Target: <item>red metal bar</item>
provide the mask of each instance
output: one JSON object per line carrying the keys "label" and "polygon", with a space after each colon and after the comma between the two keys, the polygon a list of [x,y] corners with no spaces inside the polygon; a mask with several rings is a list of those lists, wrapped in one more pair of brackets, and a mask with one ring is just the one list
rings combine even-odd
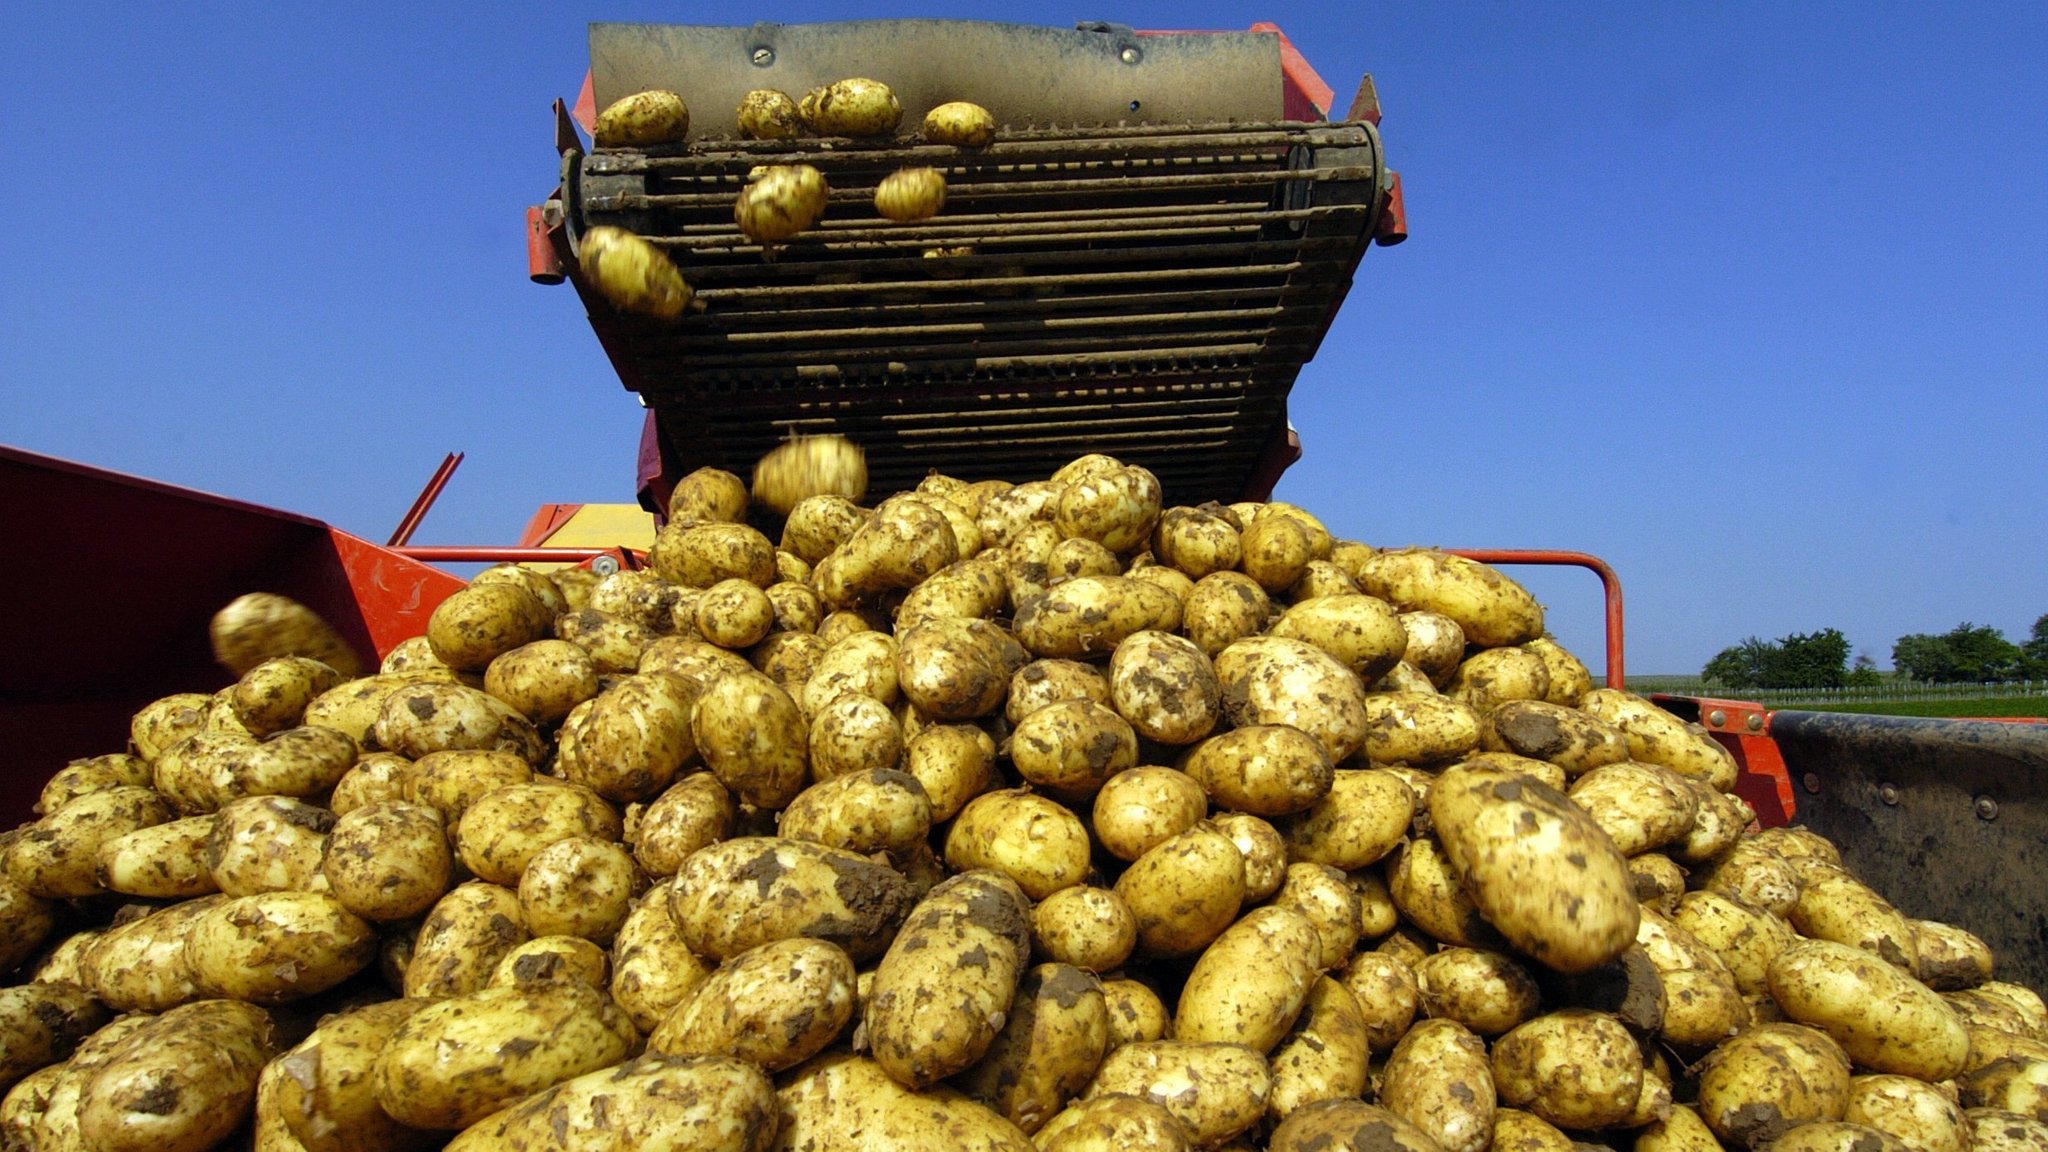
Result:
{"label": "red metal bar", "polygon": [[1625,689],[1624,662],[1624,633],[1622,595],[1618,576],[1606,562],[1590,554],[1566,551],[1448,549],[1451,553],[1484,563],[1583,567],[1594,572],[1602,581],[1605,603],[1605,678],[1608,688]]}
{"label": "red metal bar", "polygon": [[387,546],[397,548],[407,543],[464,458],[464,453],[450,453],[444,459],[405,515],[401,522],[387,542]]}
{"label": "red metal bar", "polygon": [[526,218],[529,264],[529,279],[534,283],[546,285],[561,284],[566,278],[566,272],[561,262],[545,219],[543,206],[531,205],[526,208]]}
{"label": "red metal bar", "polygon": [[1404,242],[1408,236],[1400,172],[1391,172],[1391,186],[1388,193],[1386,204],[1376,226],[1374,240],[1379,246],[1393,246]]}
{"label": "red metal bar", "polygon": [[559,548],[450,545],[433,546],[397,546],[390,550],[411,559],[428,562],[535,563],[578,563],[610,553],[611,549],[596,547],[565,547]]}

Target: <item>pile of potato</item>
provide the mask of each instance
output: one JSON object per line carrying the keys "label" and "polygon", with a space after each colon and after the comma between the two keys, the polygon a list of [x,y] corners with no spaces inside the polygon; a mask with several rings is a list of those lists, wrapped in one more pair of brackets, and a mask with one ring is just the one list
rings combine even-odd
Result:
{"label": "pile of potato", "polygon": [[127,750],[72,763],[49,781],[36,823],[0,837],[0,1147],[94,1152],[731,1149],[1358,1150],[1413,1152],[2048,1150],[2048,1012],[2033,991],[1992,980],[1990,952],[1967,932],[1903,917],[1803,829],[1752,832],[1731,759],[1714,740],[1632,694],[1594,687],[1585,666],[1545,636],[1541,606],[1499,571],[1441,552],[1336,541],[1310,512],[1282,503],[1166,508],[1150,472],[1090,455],[1033,484],[930,479],[869,509],[836,494],[794,500],[777,541],[744,522],[751,496],[738,476],[704,470],[683,480],[645,568],[605,576],[499,567],[480,574],[367,676],[319,619],[278,597],[245,597],[216,619],[217,651],[238,680],[214,694],[171,696],[137,714]]}

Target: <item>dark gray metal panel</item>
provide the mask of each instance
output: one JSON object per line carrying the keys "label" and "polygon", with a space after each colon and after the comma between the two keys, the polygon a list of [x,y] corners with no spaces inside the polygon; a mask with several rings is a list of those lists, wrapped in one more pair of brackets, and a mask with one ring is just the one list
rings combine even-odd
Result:
{"label": "dark gray metal panel", "polygon": [[1771,730],[1799,792],[1799,820],[1836,843],[1848,868],[1910,916],[1954,923],[1982,937],[1993,948],[2000,977],[2048,992],[2048,725],[1780,711],[1772,715]]}
{"label": "dark gray metal panel", "polygon": [[960,20],[877,20],[813,24],[758,24],[751,27],[593,23],[589,32],[594,96],[598,108],[637,91],[660,87],[680,93],[691,110],[691,137],[735,135],[735,112],[742,95],[755,88],[778,88],[798,98],[814,87],[857,75],[889,84],[904,108],[902,132],[914,132],[929,108],[953,100],[969,99],[988,108],[1001,125],[1101,125],[1125,122],[1201,123],[1280,120],[1283,112],[1283,81],[1277,37],[1270,33],[1236,32],[1133,37],[1128,31],[1093,32]]}

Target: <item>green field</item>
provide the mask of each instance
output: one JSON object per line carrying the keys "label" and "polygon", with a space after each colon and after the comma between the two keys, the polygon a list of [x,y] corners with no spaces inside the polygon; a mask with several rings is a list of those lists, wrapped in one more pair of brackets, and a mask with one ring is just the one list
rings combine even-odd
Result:
{"label": "green field", "polygon": [[1960,698],[1842,704],[1787,704],[1780,707],[1795,710],[1883,715],[1937,717],[2048,717],[2048,697],[2002,697],[1998,698]]}

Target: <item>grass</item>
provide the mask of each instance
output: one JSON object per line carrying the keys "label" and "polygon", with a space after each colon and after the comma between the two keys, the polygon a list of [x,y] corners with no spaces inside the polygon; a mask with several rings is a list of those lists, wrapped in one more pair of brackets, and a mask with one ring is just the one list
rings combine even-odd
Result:
{"label": "grass", "polygon": [[1782,706],[1794,710],[1882,715],[1936,717],[2048,717],[2048,697],[2004,697],[2000,698],[1953,698],[1882,702],[1860,702],[1852,704],[1792,704]]}

